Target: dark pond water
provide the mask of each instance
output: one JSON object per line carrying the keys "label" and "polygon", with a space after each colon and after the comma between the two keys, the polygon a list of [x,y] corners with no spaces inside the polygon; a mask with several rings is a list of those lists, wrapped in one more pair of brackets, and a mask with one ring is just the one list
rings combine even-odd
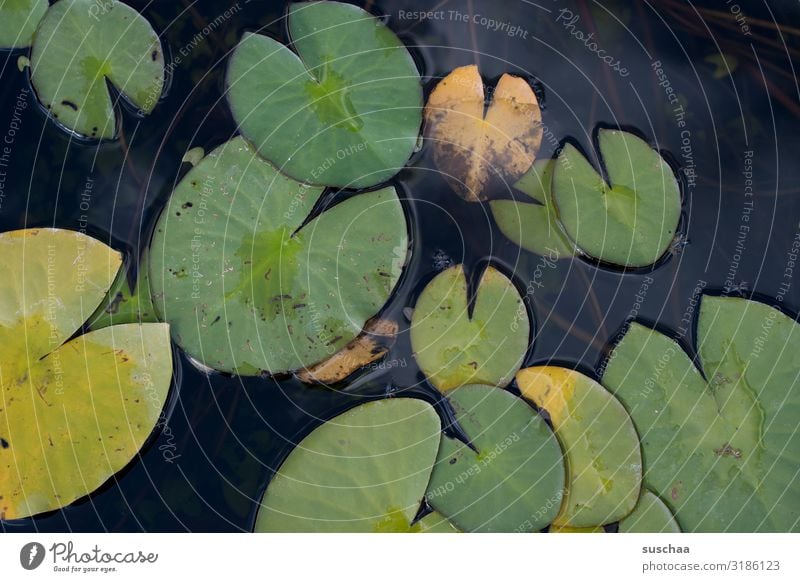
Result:
{"label": "dark pond water", "polygon": [[[532,79],[544,101],[545,136],[541,157],[548,156],[568,137],[590,152],[595,131],[599,126],[623,126],[637,131],[670,155],[680,173],[685,199],[682,235],[673,254],[650,271],[626,273],[579,259],[555,262],[519,250],[499,233],[485,207],[459,202],[435,171],[425,149],[394,180],[406,196],[413,227],[413,255],[402,284],[386,309],[406,327],[383,364],[365,371],[338,389],[311,389],[293,380],[245,379],[203,374],[179,356],[171,414],[141,456],[97,493],[61,511],[28,520],[0,523],[3,531],[236,531],[252,529],[257,503],[271,475],[293,444],[324,420],[367,399],[405,391],[436,400],[413,361],[404,313],[429,279],[449,261],[466,263],[474,275],[489,259],[514,277],[536,321],[535,341],[525,364],[560,362],[596,376],[608,344],[631,317],[661,326],[691,350],[693,312],[699,292],[754,294],[794,314],[800,307],[800,282],[793,280],[789,260],[800,226],[800,106],[791,55],[800,52],[797,29],[780,35],[770,22],[800,22],[796,2],[701,2],[693,7],[681,0],[584,2],[496,0],[391,0],[365,4],[374,13],[387,15],[387,22],[412,48],[425,75],[426,92],[452,68],[477,61],[488,84],[507,71]],[[0,53],[0,139],[10,140],[10,154],[0,192],[0,231],[36,226],[83,228],[129,254],[133,266],[169,193],[189,167],[180,161],[187,149],[199,146],[209,151],[236,133],[222,90],[226,58],[244,30],[261,29],[283,39],[283,1],[130,1],[152,22],[175,61],[169,92],[151,116],[142,120],[124,112],[122,139],[97,145],[76,140],[46,121],[15,62],[20,53]],[[725,54],[733,71],[717,77],[708,56]],[[433,8],[439,13],[421,21],[410,11]],[[592,34],[605,53],[599,55],[584,35]]]}

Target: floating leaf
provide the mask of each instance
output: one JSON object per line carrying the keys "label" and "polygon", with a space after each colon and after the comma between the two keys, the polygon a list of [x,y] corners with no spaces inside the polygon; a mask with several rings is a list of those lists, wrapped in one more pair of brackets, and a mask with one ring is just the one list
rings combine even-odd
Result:
{"label": "floating leaf", "polygon": [[437,460],[426,495],[428,502],[460,529],[466,531],[497,532],[537,531],[549,524],[558,511],[564,486],[564,463],[557,440],[545,422],[528,404],[505,390],[489,386],[472,385],[461,387],[449,393],[448,398],[454,409],[457,422],[470,440],[473,448],[454,438],[442,437]]}
{"label": "floating leaf", "polygon": [[681,531],[670,510],[659,497],[644,488],[633,512],[619,522],[619,533],[680,533]]}
{"label": "floating leaf", "polygon": [[60,508],[94,491],[135,457],[157,422],[169,388],[172,370],[168,328],[164,324],[119,325],[69,339],[99,304],[113,280],[121,261],[119,254],[98,241],[80,233],[53,229],[33,229],[0,234],[0,269],[5,275],[0,286],[0,371],[0,445],[0,519],[16,519]]}
{"label": "floating leaf", "polygon": [[115,324],[134,323],[154,323],[158,321],[153,304],[150,288],[147,255],[143,255],[138,271],[136,285],[132,290],[126,269],[120,269],[106,296],[95,312],[89,319],[89,329],[93,331]]}
{"label": "floating leaf", "polygon": [[561,222],[567,234],[580,250],[602,261],[630,267],[640,267],[652,264],[666,252],[676,233],[681,209],[680,189],[669,164],[643,140],[630,133],[614,130],[600,130],[598,139],[600,153],[610,181],[610,186],[582,154],[571,144],[567,144],[558,157],[553,176],[553,198],[556,204]]}
{"label": "floating leaf", "polygon": [[703,296],[697,328],[698,350],[704,377],[678,343],[656,331],[634,323],[614,350],[602,379],[628,409],[641,436],[645,469],[645,484],[668,505],[684,532],[765,531],[787,532],[800,530],[800,480],[797,469],[800,458],[800,431],[796,430],[800,409],[800,328],[795,321],[764,303],[737,298]]}
{"label": "floating leaf", "polygon": [[359,369],[382,358],[388,351],[395,341],[399,326],[394,321],[377,319],[367,323],[362,333],[344,348],[326,360],[308,369],[300,371],[297,376],[302,382],[311,383],[332,384],[343,380]]}
{"label": "floating leaf", "polygon": [[440,437],[440,421],[433,408],[423,401],[409,398],[394,398],[363,404],[342,414],[322,425],[301,441],[288,457],[271,481],[262,500],[255,527],[257,532],[401,532],[416,531],[411,524],[421,504],[435,459]]}
{"label": "floating leaf", "polygon": [[543,133],[540,108],[534,91],[524,79],[507,74],[501,76],[493,93],[491,102],[484,117],[485,100],[484,86],[476,65],[456,68],[439,83],[430,95],[425,109],[426,137],[433,142],[434,158],[437,166],[452,189],[465,200],[476,201],[487,199],[486,188],[492,178],[513,183],[529,169],[539,150]]}
{"label": "floating leaf", "polygon": [[160,98],[164,84],[164,59],[160,40],[148,22],[132,8],[115,0],[60,0],[49,8],[37,31],[32,50],[32,83],[40,101],[53,118],[72,131],[91,138],[114,138],[118,132],[113,100],[107,86],[108,81],[143,114],[151,113]]}
{"label": "floating leaf", "polygon": [[337,2],[304,2],[291,4],[288,13],[288,28],[295,53],[274,39],[246,32],[231,58],[227,75],[227,88],[230,107],[243,135],[257,147],[259,153],[285,174],[309,183],[352,188],[373,186],[387,180],[403,167],[415,148],[421,123],[422,95],[419,74],[411,55],[396,35],[377,19],[359,7]]}
{"label": "floating leaf", "polygon": [[552,175],[556,160],[537,160],[515,186],[517,190],[527,195],[539,204],[511,200],[496,200],[489,203],[496,222],[502,233],[513,242],[526,250],[555,259],[571,257],[575,254],[575,247],[562,230],[552,198],[551,189]]}
{"label": "floating leaf", "polygon": [[408,249],[407,225],[401,203],[392,187],[353,196],[305,222],[323,191],[282,176],[240,137],[218,147],[191,170],[176,188],[157,225],[151,252],[151,283],[157,314],[172,325],[173,339],[191,356],[211,368],[239,374],[282,373],[312,366],[328,358],[346,346],[387,301],[400,276]]}
{"label": "floating leaf", "polygon": [[48,0],[0,0],[0,48],[21,48],[30,46],[38,25],[48,8]]}
{"label": "floating leaf", "polygon": [[415,306],[412,318],[411,337],[412,347],[419,366],[433,385],[442,391],[473,383],[504,386],[510,382],[521,365],[528,346],[530,321],[522,299],[511,281],[490,265],[480,280],[472,314],[468,313],[467,283],[463,266],[457,265],[438,274],[424,289]]}
{"label": "floating leaf", "polygon": [[634,508],[640,492],[642,473],[639,440],[630,417],[616,398],[599,384],[579,372],[554,366],[542,366],[523,369],[517,375],[517,383],[523,396],[548,413],[556,434],[565,452],[568,477],[564,502],[554,524],[559,526],[592,527],[615,522],[629,514]]}

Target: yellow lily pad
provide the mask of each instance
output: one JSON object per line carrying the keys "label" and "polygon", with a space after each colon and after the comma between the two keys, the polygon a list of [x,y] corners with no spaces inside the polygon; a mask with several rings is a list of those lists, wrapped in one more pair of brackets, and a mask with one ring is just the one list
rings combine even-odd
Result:
{"label": "yellow lily pad", "polygon": [[506,74],[501,77],[494,90],[491,102],[484,117],[485,96],[483,82],[476,65],[456,68],[439,83],[430,95],[425,110],[426,136],[433,144],[435,163],[452,189],[468,202],[487,199],[486,189],[493,178],[513,184],[530,168],[540,148],[543,131],[539,103],[530,85],[522,78]]}
{"label": "yellow lily pad", "polygon": [[99,241],[77,232],[54,229],[33,229],[0,234],[0,270],[4,275],[0,288],[0,433],[0,519],[17,519],[63,507],[92,492],[134,458],[156,425],[166,399],[172,373],[168,326],[164,324],[118,325],[69,339],[99,305],[113,281],[121,263],[121,255]]}

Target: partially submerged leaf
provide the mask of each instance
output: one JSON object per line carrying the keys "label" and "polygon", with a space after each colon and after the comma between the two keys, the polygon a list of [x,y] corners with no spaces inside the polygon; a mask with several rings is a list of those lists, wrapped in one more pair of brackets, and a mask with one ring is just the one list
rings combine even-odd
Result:
{"label": "partially submerged leaf", "polygon": [[681,531],[670,510],[659,497],[644,488],[633,512],[619,522],[619,533],[680,533]]}
{"label": "partially submerged leaf", "polygon": [[664,159],[643,140],[633,134],[616,130],[600,130],[598,139],[600,151],[610,184],[595,170],[587,159],[571,144],[567,144],[558,156],[553,177],[553,196],[560,220],[567,234],[580,250],[597,259],[622,266],[641,267],[653,264],[667,251],[677,231],[681,208],[680,189],[672,169]]}
{"label": "partially submerged leaf", "polygon": [[126,269],[120,269],[114,282],[96,311],[89,319],[89,329],[93,331],[116,324],[133,323],[158,323],[152,299],[149,281],[149,268],[146,253],[140,262],[135,287],[131,288]]}
{"label": "partially submerged leaf", "polygon": [[525,173],[532,164],[541,145],[542,134],[541,113],[535,93],[524,79],[507,74],[501,77],[493,93],[491,102],[484,117],[485,97],[483,83],[476,65],[456,68],[441,81],[432,92],[425,107],[426,135],[432,142],[436,165],[451,188],[465,200],[474,201],[487,199],[486,187],[492,179],[513,183]]}
{"label": "partially submerged leaf", "polygon": [[517,375],[517,383],[523,396],[532,401],[540,408],[546,410],[565,453],[568,476],[564,502],[554,524],[559,526],[592,527],[615,522],[629,514],[633,509],[639,496],[642,474],[639,440],[630,417],[615,397],[596,382],[579,372],[554,366],[541,366],[521,370]]}
{"label": "partially submerged leaf", "polygon": [[628,409],[641,436],[645,471],[645,484],[669,506],[684,532],[764,531],[785,532],[800,530],[800,479],[797,469],[800,458],[800,431],[796,430],[800,407],[800,327],[795,321],[764,303],[737,298],[703,296],[697,328],[698,350],[705,378],[675,340],[634,322],[614,350],[602,379]]}
{"label": "partially submerged leaf", "polygon": [[336,2],[303,2],[289,4],[288,29],[296,54],[288,47],[269,37],[246,32],[230,59],[227,75],[227,91],[232,113],[243,135],[255,145],[259,153],[287,175],[308,183],[351,188],[367,187],[386,181],[404,166],[416,146],[421,123],[422,93],[419,74],[411,55],[397,36],[379,20],[357,6]]}
{"label": "partially submerged leaf", "polygon": [[0,395],[0,467],[0,519],[17,519],[63,507],[94,491],[135,457],[156,424],[164,404],[172,375],[168,327],[162,324],[119,325],[69,339],[101,301],[122,262],[118,253],[96,240],[76,232],[52,229],[33,229],[0,234],[0,269],[5,275],[0,286]]}
{"label": "partially submerged leaf", "polygon": [[310,368],[301,371],[296,375],[302,382],[309,383],[332,384],[343,380],[360,368],[364,367],[382,358],[389,350],[395,341],[398,330],[398,323],[388,320],[376,319],[367,323],[362,333],[341,350],[326,360]]}
{"label": "partially submerged leaf", "polygon": [[430,382],[442,392],[467,384],[482,384],[504,386],[510,382],[521,365],[528,346],[530,320],[521,297],[511,281],[494,267],[487,268],[479,284],[472,314],[468,313],[467,283],[463,266],[457,265],[438,274],[425,288],[417,301],[412,318],[410,335],[415,358]]}
{"label": "partially submerged leaf", "polygon": [[437,414],[430,405],[420,400],[405,398],[393,398],[360,405],[323,424],[300,442],[287,458],[269,484],[262,500],[255,526],[256,532],[399,532],[422,531],[424,526],[411,524],[421,504],[438,448],[441,426]]}
{"label": "partially submerged leaf", "polygon": [[537,203],[523,202],[515,200],[496,200],[489,203],[497,225],[505,236],[524,249],[554,259],[567,258],[573,256],[576,250],[574,245],[565,234],[560,224],[552,198],[551,190],[552,176],[555,160],[550,159],[535,161],[529,171],[515,184],[515,188],[533,199]]}
{"label": "partially submerged leaf", "polygon": [[89,138],[114,138],[117,134],[117,119],[107,82],[112,83],[119,92],[143,114],[150,113],[159,101],[163,89],[165,72],[163,52],[159,38],[147,21],[132,8],[116,0],[60,0],[49,8],[40,25],[33,44],[31,80],[39,100],[53,118],[70,130]]}
{"label": "partially submerged leaf", "polygon": [[30,46],[38,25],[48,8],[48,0],[0,0],[0,48],[22,48]]}
{"label": "partially submerged leaf", "polygon": [[564,486],[564,464],[560,448],[553,433],[542,418],[523,400],[500,388],[470,384],[449,392],[448,399],[454,408],[457,422],[471,442],[473,448],[454,438],[442,437],[437,459],[426,496],[430,504],[463,531],[496,532],[537,531],[550,523],[558,511]]}
{"label": "partially submerged leaf", "polygon": [[397,194],[392,187],[353,196],[305,222],[322,193],[322,188],[306,186],[280,174],[241,137],[220,146],[189,171],[173,193],[158,222],[151,247],[151,285],[157,314],[172,325],[173,339],[192,357],[214,369],[251,376],[264,371],[275,374],[311,367],[340,351],[362,331],[364,324],[384,306],[399,278],[409,249],[406,218]]}

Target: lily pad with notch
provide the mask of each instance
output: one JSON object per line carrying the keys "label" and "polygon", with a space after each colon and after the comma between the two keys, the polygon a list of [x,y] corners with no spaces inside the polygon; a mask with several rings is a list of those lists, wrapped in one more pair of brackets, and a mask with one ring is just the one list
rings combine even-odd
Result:
{"label": "lily pad with notch", "polygon": [[630,417],[618,400],[597,382],[579,372],[556,366],[539,366],[523,369],[517,375],[517,383],[523,396],[548,413],[557,437],[562,446],[566,460],[567,480],[563,504],[554,521],[554,525],[582,528],[599,526],[619,521],[634,509],[640,493],[642,473],[639,439]]}
{"label": "lily pad with notch", "polygon": [[434,518],[411,525],[421,505],[439,445],[441,427],[439,419],[432,406],[420,400],[408,398],[392,398],[362,404],[324,423],[302,440],[288,456],[270,482],[262,499],[255,526],[256,532],[419,532],[444,526]]}
{"label": "lily pad with notch", "polygon": [[177,186],[159,220],[151,246],[151,284],[157,316],[172,325],[173,339],[192,357],[211,368],[240,375],[279,374],[312,367],[345,347],[384,306],[400,277],[408,251],[408,228],[401,203],[393,187],[352,196],[308,220],[324,189],[293,181],[257,155],[253,147],[240,136],[215,149],[190,171]]}
{"label": "lily pad with notch", "polygon": [[466,200],[473,202],[488,199],[487,187],[492,181],[515,182],[530,168],[539,150],[543,133],[540,107],[535,93],[526,80],[506,73],[499,80],[493,92],[491,101],[484,116],[485,100],[484,85],[476,65],[455,68],[433,90],[425,107],[426,139],[432,142],[435,164],[453,191]]}
{"label": "lily pad with notch", "polygon": [[135,324],[117,325],[73,337],[110,288],[121,262],[120,255],[102,243],[78,232],[54,229],[30,229],[0,234],[0,269],[5,275],[0,286],[0,341],[4,347],[0,359],[0,391],[4,395],[0,403],[0,519],[18,519],[64,507],[94,491],[134,459],[158,423],[172,378],[172,355],[167,324]]}
{"label": "lily pad with notch", "polygon": [[438,274],[423,290],[413,311],[410,336],[415,358],[431,384],[443,392],[466,384],[507,385],[521,365],[527,350],[531,325],[525,305],[517,289],[509,279],[494,267],[488,265],[478,284],[474,303],[470,309],[467,279],[462,265],[457,265]]}
{"label": "lily pad with notch", "polygon": [[674,238],[678,227],[681,209],[680,189],[672,169],[665,159],[644,140],[630,133],[618,130],[600,129],[598,133],[599,149],[610,183],[597,171],[574,145],[567,143],[559,154],[553,173],[552,193],[560,221],[567,235],[581,251],[596,259],[625,267],[645,267],[654,263],[665,254]]}
{"label": "lily pad with notch", "polygon": [[564,232],[557,215],[557,211],[553,202],[551,188],[553,170],[556,162],[552,159],[535,161],[529,170],[513,187],[532,199],[534,203],[515,200],[494,200],[489,203],[495,220],[502,233],[513,242],[522,248],[540,255],[558,259],[572,257],[576,252],[575,246]]}
{"label": "lily pad with notch", "polygon": [[642,439],[645,485],[668,505],[684,532],[791,532],[800,529],[800,478],[797,469],[800,458],[800,433],[796,427],[800,411],[800,327],[793,319],[764,303],[740,298],[703,295],[697,325],[697,344],[702,373],[676,341],[659,332],[634,322],[613,351],[602,380],[626,406]]}
{"label": "lily pad with notch", "polygon": [[233,53],[228,66],[226,85],[231,110],[241,132],[256,148],[259,154],[271,162],[283,173],[307,183],[350,188],[368,187],[387,181],[403,167],[415,149],[421,124],[422,92],[419,73],[409,52],[397,36],[378,19],[357,6],[338,2],[316,1],[289,4],[288,29],[294,51],[276,40],[259,34],[246,33]]}
{"label": "lily pad with notch", "polygon": [[159,38],[146,19],[132,8],[116,0],[59,0],[48,9],[40,24],[34,40],[31,57],[31,80],[38,99],[52,117],[69,130],[88,138],[109,139],[117,136],[117,117],[112,96],[107,85],[111,83],[123,98],[143,114],[149,114],[159,102],[165,83],[165,71],[163,51]]}
{"label": "lily pad with notch", "polygon": [[442,436],[436,463],[426,496],[430,504],[463,531],[482,532],[520,532],[537,531],[549,524],[557,514],[564,486],[564,464],[560,447],[553,433],[544,420],[523,400],[500,388],[480,385],[467,385],[449,392],[447,398],[453,407],[457,423],[470,440],[470,445],[448,436]]}

